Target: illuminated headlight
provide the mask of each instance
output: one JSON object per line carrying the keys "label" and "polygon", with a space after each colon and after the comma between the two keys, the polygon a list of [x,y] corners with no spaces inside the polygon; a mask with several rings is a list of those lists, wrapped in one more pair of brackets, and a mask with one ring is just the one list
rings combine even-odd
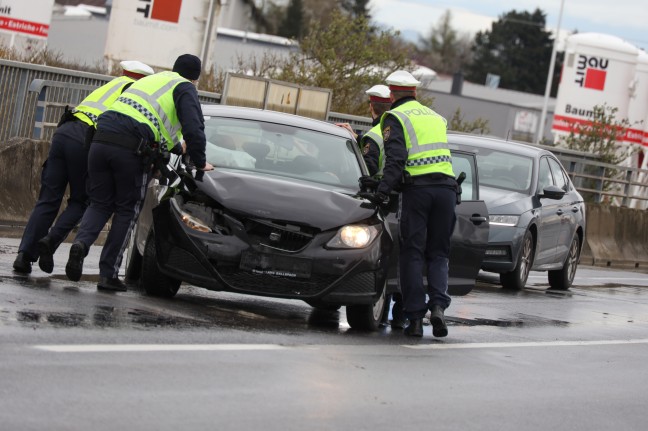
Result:
{"label": "illuminated headlight", "polygon": [[336,236],[327,243],[327,246],[333,248],[363,248],[367,246],[377,237],[379,232],[378,228],[374,226],[358,225],[348,225],[343,227],[337,232]]}
{"label": "illuminated headlight", "polygon": [[183,211],[180,212],[181,219],[186,226],[194,230],[202,232],[209,233],[213,230],[203,221]]}
{"label": "illuminated headlight", "polygon": [[519,216],[509,215],[489,215],[489,221],[491,225],[512,226],[516,226],[519,220]]}

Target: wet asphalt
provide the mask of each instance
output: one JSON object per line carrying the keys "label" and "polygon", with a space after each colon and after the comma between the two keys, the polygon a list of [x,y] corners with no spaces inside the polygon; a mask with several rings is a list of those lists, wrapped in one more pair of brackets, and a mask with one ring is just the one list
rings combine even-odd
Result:
{"label": "wet asphalt", "polygon": [[545,273],[533,272],[525,289],[516,293],[501,289],[494,274],[482,273],[476,289],[465,297],[455,297],[447,313],[450,335],[444,339],[433,339],[429,324],[422,339],[412,339],[386,326],[373,333],[356,332],[347,325],[344,311],[320,312],[301,302],[215,292],[184,285],[173,301],[148,297],[135,289],[116,294],[96,291],[99,246],[91,249],[80,283],[69,282],[63,273],[69,243],[56,253],[54,274],[45,274],[36,266],[29,276],[14,274],[11,265],[18,247],[17,239],[0,238],[0,430],[80,429],[230,429],[299,430],[362,429],[545,430],[604,429],[643,430],[648,420],[645,410],[648,373],[648,276],[644,272],[579,266],[574,287],[565,292],[549,290]]}

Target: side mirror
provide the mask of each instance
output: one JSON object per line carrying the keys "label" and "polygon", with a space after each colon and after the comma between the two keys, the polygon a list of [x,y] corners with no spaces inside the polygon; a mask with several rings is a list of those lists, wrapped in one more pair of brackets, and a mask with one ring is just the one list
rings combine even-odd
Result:
{"label": "side mirror", "polygon": [[544,188],[541,195],[540,194],[540,198],[544,198],[556,200],[560,200],[566,194],[565,190],[562,189],[554,185],[551,185]]}

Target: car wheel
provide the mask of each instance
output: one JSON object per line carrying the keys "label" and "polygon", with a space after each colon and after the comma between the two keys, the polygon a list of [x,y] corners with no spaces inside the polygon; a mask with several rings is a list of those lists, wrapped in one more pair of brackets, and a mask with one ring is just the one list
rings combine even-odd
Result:
{"label": "car wheel", "polygon": [[525,236],[524,234],[522,249],[515,269],[511,272],[500,274],[500,282],[504,288],[512,290],[521,290],[525,285],[531,268],[533,263],[534,255],[534,245],[532,235],[530,231],[526,231]]}
{"label": "car wheel", "polygon": [[347,320],[352,329],[361,330],[374,331],[378,329],[382,320],[384,313],[388,312],[389,303],[386,299],[386,283],[380,296],[376,302],[372,304],[354,305],[346,306],[346,312]]}
{"label": "car wheel", "polygon": [[548,272],[548,278],[551,289],[562,290],[567,290],[572,285],[575,275],[580,255],[580,244],[578,235],[575,235],[572,241],[567,258],[562,269]]}
{"label": "car wheel", "polygon": [[340,309],[342,305],[334,304],[330,304],[312,300],[307,300],[306,303],[312,307],[319,310],[330,311],[336,311]]}
{"label": "car wheel", "polygon": [[136,231],[133,231],[130,237],[129,244],[127,249],[125,276],[125,280],[132,283],[138,281],[140,277],[141,273],[142,260],[142,256],[137,248],[135,239],[136,235]]}
{"label": "car wheel", "polygon": [[144,254],[142,258],[142,270],[140,282],[141,286],[148,295],[169,298],[174,297],[180,287],[181,281],[172,278],[162,273],[158,266],[154,233],[152,229],[148,236],[145,247]]}

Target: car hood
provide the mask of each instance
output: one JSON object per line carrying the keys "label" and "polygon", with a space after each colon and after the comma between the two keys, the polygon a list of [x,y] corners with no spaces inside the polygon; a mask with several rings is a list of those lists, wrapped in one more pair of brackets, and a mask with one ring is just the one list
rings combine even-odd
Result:
{"label": "car hood", "polygon": [[196,182],[199,189],[225,207],[232,211],[253,217],[294,222],[302,225],[306,224],[324,230],[331,229],[370,218],[376,214],[375,206],[343,193],[353,193],[353,190],[326,188],[327,186],[295,179],[223,169],[217,169],[204,175],[203,180]]}
{"label": "car hood", "polygon": [[517,213],[522,212],[527,208],[522,208],[527,205],[519,205],[524,202],[530,201],[530,197],[526,194],[512,191],[494,188],[482,185],[480,188],[480,199],[484,200],[490,214],[507,213]]}

